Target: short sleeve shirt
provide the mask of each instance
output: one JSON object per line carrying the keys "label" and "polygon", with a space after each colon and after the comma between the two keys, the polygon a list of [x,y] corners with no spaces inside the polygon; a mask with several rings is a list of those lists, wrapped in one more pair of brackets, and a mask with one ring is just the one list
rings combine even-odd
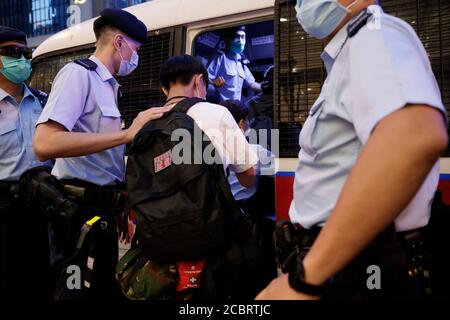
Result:
{"label": "short sleeve shirt", "polygon": [[[118,83],[101,61],[94,56],[89,58],[97,64],[97,69],[93,71],[87,69],[75,63],[69,63],[57,74],[46,106],[37,124],[44,123],[51,120],[63,125],[67,131],[85,133],[105,133],[120,132],[122,128],[121,116],[117,103],[117,98],[119,87]],[[122,145],[90,155],[79,157],[57,159],[52,174],[61,179],[78,179],[100,185],[112,185],[124,182],[125,165],[124,158],[125,146]]]}
{"label": "short sleeve shirt", "polygon": [[23,100],[19,103],[11,96],[7,92],[0,88],[0,181],[18,181],[23,172],[34,167],[41,166],[52,166],[51,161],[43,162],[38,161],[33,150],[32,144],[35,131],[35,125],[42,111],[42,107],[39,101],[25,85]]}
{"label": "short sleeve shirt", "polygon": [[214,80],[220,76],[224,78],[225,82],[225,87],[217,88],[221,100],[241,100],[242,96],[242,90],[244,86],[246,87],[251,84],[255,83],[255,79],[248,67],[242,63],[242,56],[238,54],[219,52],[215,58],[213,59],[208,67],[208,75],[210,80]]}
{"label": "short sleeve shirt", "polygon": [[[373,20],[376,15],[353,37],[347,37],[347,27],[342,28],[326,47],[322,55],[328,74],[319,97],[312,107],[308,118],[300,135],[300,151],[294,186],[294,199],[290,208],[290,218],[308,228],[314,225],[325,223],[334,208],[344,184],[357,159],[362,146],[367,142],[376,125],[385,117],[409,104],[425,104],[442,112],[443,116],[447,118],[437,82],[433,74],[425,49],[411,26],[397,18],[383,13],[381,7],[375,5],[368,9],[378,13],[380,28],[374,27]],[[428,223],[432,201],[439,179],[439,164],[436,163],[415,196],[395,221],[397,231],[410,230],[424,226]]]}

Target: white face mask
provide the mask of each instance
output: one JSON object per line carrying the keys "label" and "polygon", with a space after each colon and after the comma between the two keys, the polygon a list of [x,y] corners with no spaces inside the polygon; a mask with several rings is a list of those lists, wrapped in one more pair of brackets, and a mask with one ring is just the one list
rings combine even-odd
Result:
{"label": "white face mask", "polygon": [[201,90],[205,93],[203,94],[201,94],[201,93],[198,86],[197,87],[196,85],[195,90],[196,97],[203,99],[206,99],[206,90]]}
{"label": "white face mask", "polygon": [[297,4],[296,8],[297,14],[297,19],[305,31],[313,37],[319,39],[323,39],[330,35],[339,25],[351,11],[349,10],[361,0],[356,0],[346,7],[345,7],[336,0],[297,0]]}
{"label": "white face mask", "polygon": [[139,56],[136,51],[132,50],[131,48],[125,39],[124,40],[124,41],[133,53],[132,54],[130,61],[124,60],[122,55],[119,50],[119,54],[122,60],[121,61],[119,70],[117,73],[118,76],[126,76],[130,74],[137,68],[139,61]]}

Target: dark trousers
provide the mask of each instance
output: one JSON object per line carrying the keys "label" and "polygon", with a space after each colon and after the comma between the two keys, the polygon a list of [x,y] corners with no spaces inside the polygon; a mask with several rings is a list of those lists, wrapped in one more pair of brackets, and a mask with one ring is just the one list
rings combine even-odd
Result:
{"label": "dark trousers", "polygon": [[394,239],[386,239],[384,234],[376,239],[372,244],[361,252],[352,262],[341,271],[333,277],[329,289],[322,299],[327,300],[354,299],[352,300],[405,300],[413,298],[414,292],[414,286],[413,279],[409,275],[410,261],[413,257],[408,257],[408,251],[404,245]]}
{"label": "dark trousers", "polygon": [[269,218],[262,215],[261,212],[265,212],[260,207],[257,201],[253,199],[245,201],[237,201],[242,210],[248,214],[249,214],[256,228],[256,233],[257,239],[261,252],[261,261],[258,267],[258,280],[256,286],[261,290],[265,288],[271,281],[277,277],[277,267],[275,257],[275,252],[273,244],[273,234],[276,223]]}
{"label": "dark trousers", "polygon": [[19,285],[20,275],[18,268],[20,266],[19,257],[18,229],[12,218],[14,212],[18,215],[20,215],[18,208],[14,208],[7,195],[4,194],[0,196],[0,268],[0,300],[8,299],[8,300],[17,298],[17,294],[21,285]]}
{"label": "dark trousers", "polygon": [[[121,297],[120,287],[115,279],[115,270],[118,260],[118,241],[116,228],[114,218],[102,215],[101,223],[105,223],[109,224],[105,230],[100,227],[93,228],[85,239],[84,243],[79,251],[71,250],[69,256],[58,269],[59,277],[55,294],[55,299],[62,300],[115,300]],[[67,284],[72,273],[70,272],[72,266],[77,266],[81,272],[82,279],[81,288],[70,289]],[[89,287],[85,286],[89,271],[88,268],[88,260],[92,259],[93,267],[89,282]],[[72,239],[76,243],[80,237],[80,232],[74,232]],[[93,217],[88,215],[85,210],[83,215],[86,220],[85,222]],[[78,222],[72,225],[76,230]]]}
{"label": "dark trousers", "polygon": [[[393,232],[393,225],[380,235],[345,268],[335,276],[325,299],[357,299],[434,300],[449,299],[450,278],[448,268],[450,261],[450,233],[448,229],[450,222],[450,206],[441,201],[441,193],[437,191],[432,205],[431,218],[427,226],[419,229],[400,233]],[[370,266],[379,266],[381,278],[381,289],[369,289],[367,283],[373,272],[366,270]]]}
{"label": "dark trousers", "polygon": [[48,248],[44,237],[46,234],[46,225],[39,221],[38,217],[28,210],[24,208],[23,203],[20,199],[3,190],[0,195],[0,299],[13,300],[24,298],[43,299],[51,298],[52,286],[52,275],[51,271],[48,267]]}
{"label": "dark trousers", "polygon": [[[60,265],[58,269],[59,276],[55,298],[62,300],[118,300],[123,298],[119,285],[115,279],[115,271],[118,261],[118,237],[115,219],[115,214],[124,208],[113,207],[111,204],[101,203],[96,203],[95,200],[91,201],[78,199],[80,207],[74,215],[66,225],[60,224],[55,226],[55,230],[68,236],[66,237],[58,237],[59,243],[63,242],[65,260]],[[68,268],[71,266],[78,266],[81,271],[83,281],[81,289],[69,289],[67,286],[67,281],[71,274]],[[97,215],[102,218],[93,225],[86,237],[80,249],[76,251],[76,247],[80,240],[81,232],[84,224]],[[93,263],[92,271],[88,270],[87,263]],[[85,280],[89,280],[89,287],[85,286]]]}
{"label": "dark trousers", "polygon": [[[383,232],[345,267],[331,278],[326,291],[322,298],[324,300],[379,300],[396,300],[427,299],[431,297],[428,293],[431,289],[430,274],[432,277],[431,262],[431,256],[426,235],[426,228],[416,230],[405,233],[396,233],[393,225]],[[305,255],[321,231],[320,227],[314,227],[308,230],[300,228],[299,240],[302,245],[301,255]]]}

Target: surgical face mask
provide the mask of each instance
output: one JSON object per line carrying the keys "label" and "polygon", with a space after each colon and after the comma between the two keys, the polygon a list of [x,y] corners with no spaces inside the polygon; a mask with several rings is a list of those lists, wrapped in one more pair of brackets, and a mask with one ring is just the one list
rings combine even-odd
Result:
{"label": "surgical face mask", "polygon": [[319,39],[323,39],[330,35],[346,17],[351,12],[350,9],[361,0],[356,0],[348,6],[345,7],[336,0],[298,0],[296,8],[298,21],[306,32],[315,38]]}
{"label": "surgical face mask", "polygon": [[238,39],[234,40],[233,40],[230,45],[230,51],[236,54],[240,54],[244,51],[245,47],[245,41]]}
{"label": "surgical face mask", "polygon": [[[203,99],[207,98],[206,97],[206,90],[199,90],[201,89],[197,86],[196,85],[195,91],[196,97]],[[201,91],[205,92],[202,95]]]}
{"label": "surgical face mask", "polygon": [[20,58],[15,58],[4,56],[0,58],[4,66],[0,69],[0,73],[4,75],[7,79],[16,84],[19,84],[25,81],[30,77],[32,69],[30,60],[25,59],[23,56]]}
{"label": "surgical face mask", "polygon": [[121,59],[119,71],[117,73],[118,76],[126,76],[130,74],[137,68],[139,61],[139,56],[136,51],[133,51],[125,39],[124,41],[133,53],[132,54],[130,61],[124,60],[122,55],[119,50],[119,54],[122,60]]}
{"label": "surgical face mask", "polygon": [[243,133],[245,137],[249,137],[251,133],[251,129],[250,126],[249,121],[245,119],[245,121],[244,119],[245,124],[244,128],[241,128],[241,130]]}

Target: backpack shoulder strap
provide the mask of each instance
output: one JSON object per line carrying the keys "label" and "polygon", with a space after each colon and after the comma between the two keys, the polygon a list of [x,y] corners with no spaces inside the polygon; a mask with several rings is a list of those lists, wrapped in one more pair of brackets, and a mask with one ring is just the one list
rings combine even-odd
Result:
{"label": "backpack shoulder strap", "polygon": [[184,99],[178,103],[177,102],[176,106],[171,110],[175,112],[187,113],[190,108],[196,104],[202,102],[207,102],[203,99],[195,97],[191,97],[193,98],[188,98]]}

